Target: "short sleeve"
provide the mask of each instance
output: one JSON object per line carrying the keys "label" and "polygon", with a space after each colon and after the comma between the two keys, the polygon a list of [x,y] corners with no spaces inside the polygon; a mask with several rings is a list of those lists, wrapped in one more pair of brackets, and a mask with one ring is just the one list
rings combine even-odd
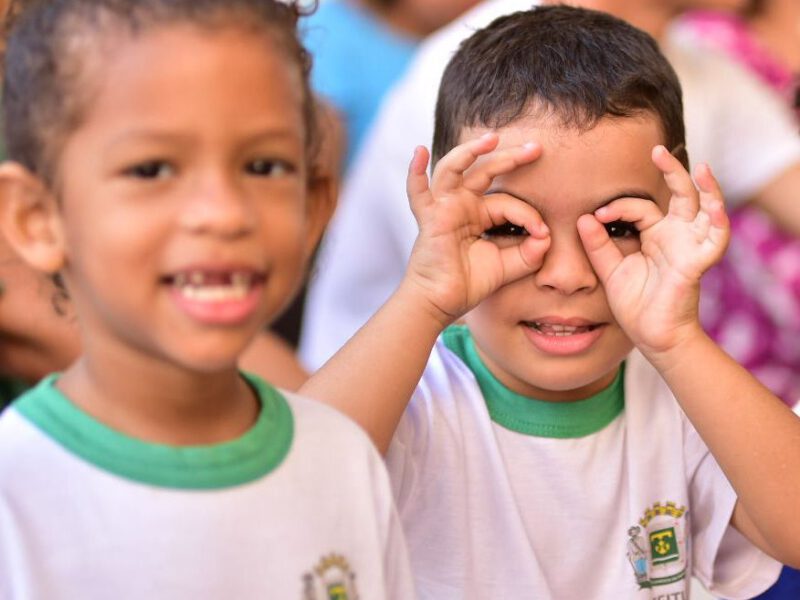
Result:
{"label": "short sleeve", "polygon": [[752,544],[729,524],[737,499],[735,492],[717,463],[698,434],[687,420],[685,424],[687,472],[689,476],[689,493],[691,513],[692,558],[694,575],[712,594],[732,600],[744,600],[757,595],[772,585],[780,573],[781,565]]}
{"label": "short sleeve", "polygon": [[418,387],[397,428],[391,442],[385,458],[396,503],[402,514],[402,507],[408,504],[413,496],[417,481],[417,466],[423,462],[426,445],[424,441],[428,436],[429,427],[426,426],[429,420],[426,408],[427,404],[424,397],[424,392]]}

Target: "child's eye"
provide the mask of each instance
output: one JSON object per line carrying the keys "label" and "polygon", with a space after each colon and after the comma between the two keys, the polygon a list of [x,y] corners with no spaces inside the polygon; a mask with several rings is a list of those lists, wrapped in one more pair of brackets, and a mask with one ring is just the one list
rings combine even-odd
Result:
{"label": "child's eye", "polygon": [[513,223],[508,222],[503,224],[495,226],[485,231],[483,235],[484,238],[497,237],[511,237],[528,235],[527,231],[524,227],[513,224]]}
{"label": "child's eye", "polygon": [[612,238],[639,238],[639,232],[633,223],[617,220],[604,225],[608,235]]}
{"label": "child's eye", "polygon": [[285,175],[295,171],[294,165],[286,161],[277,159],[257,159],[249,162],[246,166],[247,173],[254,175],[265,177],[273,177]]}
{"label": "child's eye", "polygon": [[166,162],[159,160],[153,160],[134,165],[126,170],[126,174],[141,179],[158,179],[170,176],[173,172],[173,167]]}

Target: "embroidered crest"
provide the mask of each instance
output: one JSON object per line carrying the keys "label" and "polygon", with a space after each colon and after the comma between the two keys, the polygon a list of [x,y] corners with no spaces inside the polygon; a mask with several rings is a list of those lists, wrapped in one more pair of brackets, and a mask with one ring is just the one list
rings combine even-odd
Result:
{"label": "embroidered crest", "polygon": [[639,588],[651,588],[655,586],[667,585],[686,578],[687,545],[686,540],[685,507],[679,507],[673,502],[667,502],[663,505],[657,501],[652,507],[647,509],[639,523],[628,529],[627,555],[633,569]]}
{"label": "embroidered crest", "polygon": [[358,600],[359,596],[356,590],[355,579],[355,573],[351,570],[347,559],[340,554],[332,553],[321,558],[319,562],[312,570],[303,576],[303,600]]}

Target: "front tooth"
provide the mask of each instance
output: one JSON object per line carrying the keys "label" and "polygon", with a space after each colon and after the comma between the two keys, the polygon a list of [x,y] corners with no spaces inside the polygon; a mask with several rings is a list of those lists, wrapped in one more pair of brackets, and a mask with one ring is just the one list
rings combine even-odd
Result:
{"label": "front tooth", "polygon": [[249,287],[251,282],[251,274],[247,272],[234,272],[231,277],[231,282],[233,286],[242,287]]}
{"label": "front tooth", "polygon": [[196,287],[190,286],[183,288],[182,292],[185,297],[191,300],[206,302],[216,302],[230,300],[240,299],[246,296],[247,292],[247,288],[235,286],[226,286]]}
{"label": "front tooth", "polygon": [[205,281],[205,275],[201,272],[192,272],[189,277],[191,285],[195,286],[199,286],[203,285]]}
{"label": "front tooth", "polygon": [[541,331],[549,335],[561,337],[575,334],[579,328],[575,326],[570,326],[562,324],[549,324],[536,322],[535,327]]}
{"label": "front tooth", "polygon": [[174,277],[173,284],[174,286],[179,287],[183,287],[186,285],[187,281],[186,275],[183,273],[179,273]]}

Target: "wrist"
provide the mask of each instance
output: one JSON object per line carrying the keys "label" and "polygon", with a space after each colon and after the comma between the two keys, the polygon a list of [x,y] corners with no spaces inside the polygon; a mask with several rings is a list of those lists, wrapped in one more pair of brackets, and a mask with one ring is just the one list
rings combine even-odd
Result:
{"label": "wrist", "polygon": [[392,296],[392,302],[397,304],[402,312],[404,322],[413,323],[415,328],[425,331],[434,337],[438,337],[440,333],[457,319],[459,315],[452,315],[443,310],[434,302],[430,300],[425,287],[414,281],[405,278]]}
{"label": "wrist", "polygon": [[670,344],[659,348],[640,347],[640,350],[647,360],[653,364],[660,373],[665,374],[682,364],[687,360],[692,360],[700,350],[710,344],[715,345],[698,323],[686,326],[675,334],[674,339]]}

